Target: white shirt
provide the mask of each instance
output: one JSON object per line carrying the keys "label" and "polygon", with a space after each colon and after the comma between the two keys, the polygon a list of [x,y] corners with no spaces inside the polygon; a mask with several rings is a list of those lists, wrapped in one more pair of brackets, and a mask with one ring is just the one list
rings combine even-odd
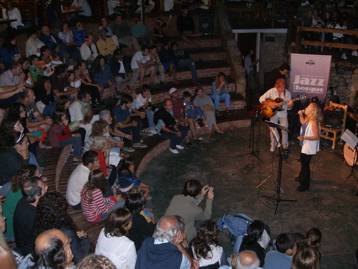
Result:
{"label": "white shirt", "polygon": [[85,165],[81,164],[79,164],[71,174],[68,183],[66,191],[66,198],[68,203],[72,206],[78,205],[80,203],[81,199],[81,192],[84,186],[88,181],[90,173],[90,170]]}
{"label": "white shirt", "polygon": [[259,102],[262,103],[267,99],[274,99],[279,98],[283,99],[284,103],[281,111],[277,111],[276,115],[280,118],[281,117],[287,117],[287,111],[288,107],[287,106],[287,102],[291,100],[291,94],[286,88],[284,92],[285,93],[279,94],[278,90],[274,87],[265,92],[259,99]]}
{"label": "white shirt", "polygon": [[21,81],[21,77],[19,76],[14,76],[11,70],[8,70],[4,72],[0,75],[0,87],[5,86],[14,86],[20,83]]}
{"label": "white shirt", "polygon": [[18,8],[14,7],[13,9],[7,11],[7,15],[9,20],[16,20],[12,22],[11,21],[10,26],[15,29],[16,29],[20,26],[24,26],[23,22],[22,21],[22,17],[20,12]]}
{"label": "white shirt", "polygon": [[29,57],[33,55],[40,56],[40,51],[41,47],[45,46],[45,45],[39,38],[35,37],[29,37],[26,42],[26,57]]}
{"label": "white shirt", "polygon": [[80,7],[81,8],[81,12],[78,14],[80,15],[88,17],[92,16],[92,13],[91,8],[87,0],[74,0],[72,4],[74,6]]}
{"label": "white shirt", "polygon": [[223,254],[223,248],[220,246],[209,245],[211,250],[208,254],[208,256],[206,259],[199,257],[201,258],[198,258],[195,252],[195,250],[196,249],[192,248],[194,254],[194,258],[196,258],[197,259],[199,263],[199,267],[203,267],[217,263],[218,262],[220,266],[221,264],[221,258]]}
{"label": "white shirt", "polygon": [[76,122],[80,121],[84,119],[84,110],[82,102],[78,100],[76,100],[69,106],[69,110],[70,118],[71,122]]}
{"label": "white shirt", "polygon": [[[320,149],[320,142],[319,138],[316,140],[303,140],[302,143],[301,153],[303,153],[309,155],[315,155]],[[309,122],[307,125],[306,129],[304,134],[302,134],[300,135],[307,136],[313,136],[312,124]],[[301,128],[301,133],[303,130],[301,126]]]}
{"label": "white shirt", "polygon": [[137,110],[138,109],[139,109],[149,102],[151,102],[151,97],[147,98],[143,97],[143,95],[141,94],[137,94],[135,100],[133,101],[132,108]]}
{"label": "white shirt", "polygon": [[82,60],[87,61],[93,61],[97,58],[98,54],[97,48],[93,42],[90,46],[85,43],[83,43],[80,48],[80,52]]}
{"label": "white shirt", "polygon": [[103,228],[99,235],[96,246],[95,253],[97,255],[102,255],[107,257],[115,265],[117,269],[134,269],[135,267],[137,256],[135,248],[134,242],[129,239],[125,236],[119,236],[121,237],[113,236],[106,236]]}
{"label": "white shirt", "polygon": [[150,56],[145,56],[142,51],[137,51],[133,56],[131,60],[131,69],[134,70],[139,69],[139,63],[144,64],[150,61]]}

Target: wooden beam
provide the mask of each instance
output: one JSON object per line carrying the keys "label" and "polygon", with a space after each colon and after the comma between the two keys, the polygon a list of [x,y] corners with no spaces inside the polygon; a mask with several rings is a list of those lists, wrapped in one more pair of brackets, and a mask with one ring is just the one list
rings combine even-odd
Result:
{"label": "wooden beam", "polygon": [[331,48],[347,49],[352,50],[358,50],[358,44],[353,44],[339,43],[329,42],[315,41],[303,40],[301,44],[307,46],[328,47]]}
{"label": "wooden beam", "polygon": [[337,29],[333,28],[329,28],[311,27],[298,27],[297,30],[297,32],[309,32],[328,33],[339,33],[347,35],[356,36],[358,37],[358,30]]}

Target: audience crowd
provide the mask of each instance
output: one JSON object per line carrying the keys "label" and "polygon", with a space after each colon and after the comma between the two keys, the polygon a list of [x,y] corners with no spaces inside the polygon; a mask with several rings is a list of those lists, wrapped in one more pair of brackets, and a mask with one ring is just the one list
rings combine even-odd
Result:
{"label": "audience crowd", "polygon": [[[0,218],[0,268],[134,268],[138,269],[173,268],[220,268],[319,269],[321,233],[316,227],[304,233],[282,233],[274,238],[268,226],[259,220],[250,220],[240,236],[233,237],[233,250],[228,252],[219,244],[217,223],[211,219],[215,188],[192,179],[185,182],[182,193],[173,196],[163,217],[155,218],[151,201],[150,187],[137,177],[131,153],[146,149],[145,137],[155,135],[169,142],[169,151],[178,155],[191,139],[201,140],[199,129],[206,126],[212,132],[223,133],[216,122],[216,113],[220,107],[230,111],[231,99],[224,73],[218,73],[209,95],[198,85],[195,92],[186,91],[182,94],[174,87],[168,89],[168,98],[161,104],[152,103],[152,86],[170,80],[176,81],[176,72],[189,69],[194,83],[199,82],[195,63],[175,39],[168,38],[165,33],[166,22],[158,18],[152,29],[137,18],[130,20],[125,15],[116,13],[115,1],[108,1],[108,6],[113,14],[110,18],[102,18],[96,27],[82,20],[93,15],[87,0],[75,0],[72,6],[80,8],[80,14],[70,18],[57,29],[46,25],[29,32],[23,47],[17,43],[24,34],[20,10],[9,1],[1,1],[3,16],[12,20],[0,45],[0,194],[2,202]],[[48,188],[50,182],[42,174],[44,168],[39,160],[39,152],[43,150],[64,151],[68,146],[72,148],[73,162],[77,165],[67,181],[65,195]],[[78,229],[69,212],[80,212],[88,223],[101,228],[97,241],[90,241],[87,232]],[[177,22],[178,31],[188,38],[194,31],[194,23],[185,6]],[[143,1],[147,11],[154,7],[154,1]],[[170,12],[174,1],[165,1],[165,6]]]}

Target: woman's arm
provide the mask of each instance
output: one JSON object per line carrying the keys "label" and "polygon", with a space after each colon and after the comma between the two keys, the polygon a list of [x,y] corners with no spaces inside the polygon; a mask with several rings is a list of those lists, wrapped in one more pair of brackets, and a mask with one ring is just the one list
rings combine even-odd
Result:
{"label": "woman's arm", "polygon": [[313,121],[311,121],[312,126],[312,130],[313,134],[312,136],[303,136],[303,140],[318,140],[320,139],[319,132],[319,126],[317,121],[315,120]]}

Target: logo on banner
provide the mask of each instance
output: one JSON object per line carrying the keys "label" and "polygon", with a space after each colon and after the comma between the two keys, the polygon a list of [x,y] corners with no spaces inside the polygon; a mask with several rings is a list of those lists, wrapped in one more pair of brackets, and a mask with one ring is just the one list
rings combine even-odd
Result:
{"label": "logo on banner", "polygon": [[293,95],[305,95],[309,97],[318,97],[322,102],[325,98],[327,91],[329,82],[331,61],[331,55],[299,54],[293,53],[291,55],[290,89]]}
{"label": "logo on banner", "polygon": [[317,94],[321,94],[324,92],[325,88],[325,79],[319,77],[315,77],[299,75],[295,75],[294,77],[293,86],[293,91],[299,93]]}

